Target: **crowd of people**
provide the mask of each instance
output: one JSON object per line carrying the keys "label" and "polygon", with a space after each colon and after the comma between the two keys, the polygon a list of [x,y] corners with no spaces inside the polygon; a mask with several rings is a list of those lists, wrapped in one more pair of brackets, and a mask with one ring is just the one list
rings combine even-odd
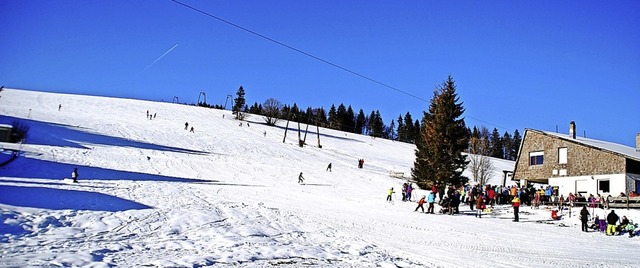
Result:
{"label": "crowd of people", "polygon": [[[441,208],[439,213],[452,215],[460,213],[460,205],[468,205],[476,218],[481,218],[484,212],[490,213],[495,205],[510,205],[513,209],[513,222],[519,222],[519,210],[522,204],[536,209],[543,204],[554,207],[558,205],[558,209],[553,209],[551,215],[552,220],[559,220],[562,216],[557,214],[568,206],[583,205],[579,215],[582,225],[582,230],[586,232],[590,229],[595,229],[608,235],[617,235],[627,232],[631,238],[634,234],[637,226],[625,216],[619,218],[613,209],[604,220],[595,215],[592,226],[587,225],[591,217],[588,208],[593,209],[597,208],[608,209],[605,199],[599,194],[595,196],[591,194],[587,197],[580,194],[574,195],[570,193],[565,199],[563,195],[558,196],[551,186],[541,187],[537,190],[532,187],[501,186],[481,185],[466,185],[462,187],[450,186],[444,187],[434,183],[427,195],[422,195],[414,211],[421,211],[428,214],[434,214],[434,205],[438,204]],[[402,188],[402,201],[411,201],[412,194],[416,188],[410,183],[403,183]],[[392,201],[392,196],[395,192],[392,187],[387,194],[387,201]],[[426,202],[428,207],[426,213],[424,208]],[[636,193],[631,191],[630,195]]]}

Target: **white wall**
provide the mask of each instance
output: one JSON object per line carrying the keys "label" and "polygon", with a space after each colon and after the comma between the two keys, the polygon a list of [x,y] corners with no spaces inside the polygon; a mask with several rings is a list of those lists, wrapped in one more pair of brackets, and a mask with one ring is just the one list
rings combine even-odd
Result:
{"label": "white wall", "polygon": [[[605,197],[609,195],[614,196],[618,196],[622,192],[626,192],[628,177],[624,174],[611,174],[607,175],[582,176],[574,177],[565,177],[549,178],[549,185],[559,187],[559,194],[564,196],[565,198],[571,193],[575,194],[579,191],[586,191],[586,197],[590,194],[596,195],[600,194]],[[598,189],[598,182],[602,180],[609,180],[610,192],[604,192]]]}

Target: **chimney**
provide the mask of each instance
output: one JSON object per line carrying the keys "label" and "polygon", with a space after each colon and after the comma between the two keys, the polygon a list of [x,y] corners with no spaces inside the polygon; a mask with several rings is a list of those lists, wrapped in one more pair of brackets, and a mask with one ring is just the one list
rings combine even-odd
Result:
{"label": "chimney", "polygon": [[636,151],[639,152],[640,152],[640,133],[637,133],[636,136]]}
{"label": "chimney", "polygon": [[572,139],[576,139],[576,126],[574,121],[571,121],[570,124],[569,135],[570,135]]}

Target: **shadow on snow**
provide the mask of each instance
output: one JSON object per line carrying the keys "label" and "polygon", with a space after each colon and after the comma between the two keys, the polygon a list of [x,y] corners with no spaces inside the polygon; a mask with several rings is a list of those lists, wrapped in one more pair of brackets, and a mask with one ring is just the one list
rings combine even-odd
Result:
{"label": "shadow on snow", "polygon": [[89,130],[81,127],[47,122],[37,121],[29,119],[6,116],[0,116],[0,124],[10,124],[16,120],[30,127],[26,141],[27,144],[42,145],[65,147],[84,149],[90,149],[81,144],[99,144],[109,146],[132,147],[134,148],[194,154],[207,154],[207,152],[154,144],[99,134],[89,132]]}
{"label": "shadow on snow", "polygon": [[136,209],[149,209],[149,206],[121,198],[101,193],[73,190],[58,189],[42,187],[20,186],[0,185],[0,203],[13,206],[28,207],[58,210],[70,209],[75,210],[83,210],[106,211],[115,212]]}
{"label": "shadow on snow", "polygon": [[77,178],[81,181],[90,179],[107,180],[155,181],[178,182],[210,182],[212,181],[167,176],[117,170],[71,164],[61,163],[31,158],[20,156],[10,164],[0,169],[0,176],[5,177],[47,179],[60,180],[71,177],[71,173],[74,168],[78,168],[79,177]]}

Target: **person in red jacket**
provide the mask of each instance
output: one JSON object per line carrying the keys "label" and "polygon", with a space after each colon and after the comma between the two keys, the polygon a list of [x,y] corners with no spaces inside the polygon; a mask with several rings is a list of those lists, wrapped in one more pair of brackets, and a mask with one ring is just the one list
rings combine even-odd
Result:
{"label": "person in red jacket", "polygon": [[520,200],[517,195],[513,197],[512,202],[513,207],[514,211],[514,222],[519,222],[519,214]]}
{"label": "person in red jacket", "polygon": [[418,201],[418,205],[414,211],[415,213],[418,209],[418,208],[422,209],[423,214],[424,213],[424,209],[423,205],[425,202],[425,198],[427,197],[423,195],[421,199]]}
{"label": "person in red jacket", "polygon": [[487,191],[487,202],[493,209],[493,206],[495,202],[495,190],[493,188],[489,187],[489,189]]}

